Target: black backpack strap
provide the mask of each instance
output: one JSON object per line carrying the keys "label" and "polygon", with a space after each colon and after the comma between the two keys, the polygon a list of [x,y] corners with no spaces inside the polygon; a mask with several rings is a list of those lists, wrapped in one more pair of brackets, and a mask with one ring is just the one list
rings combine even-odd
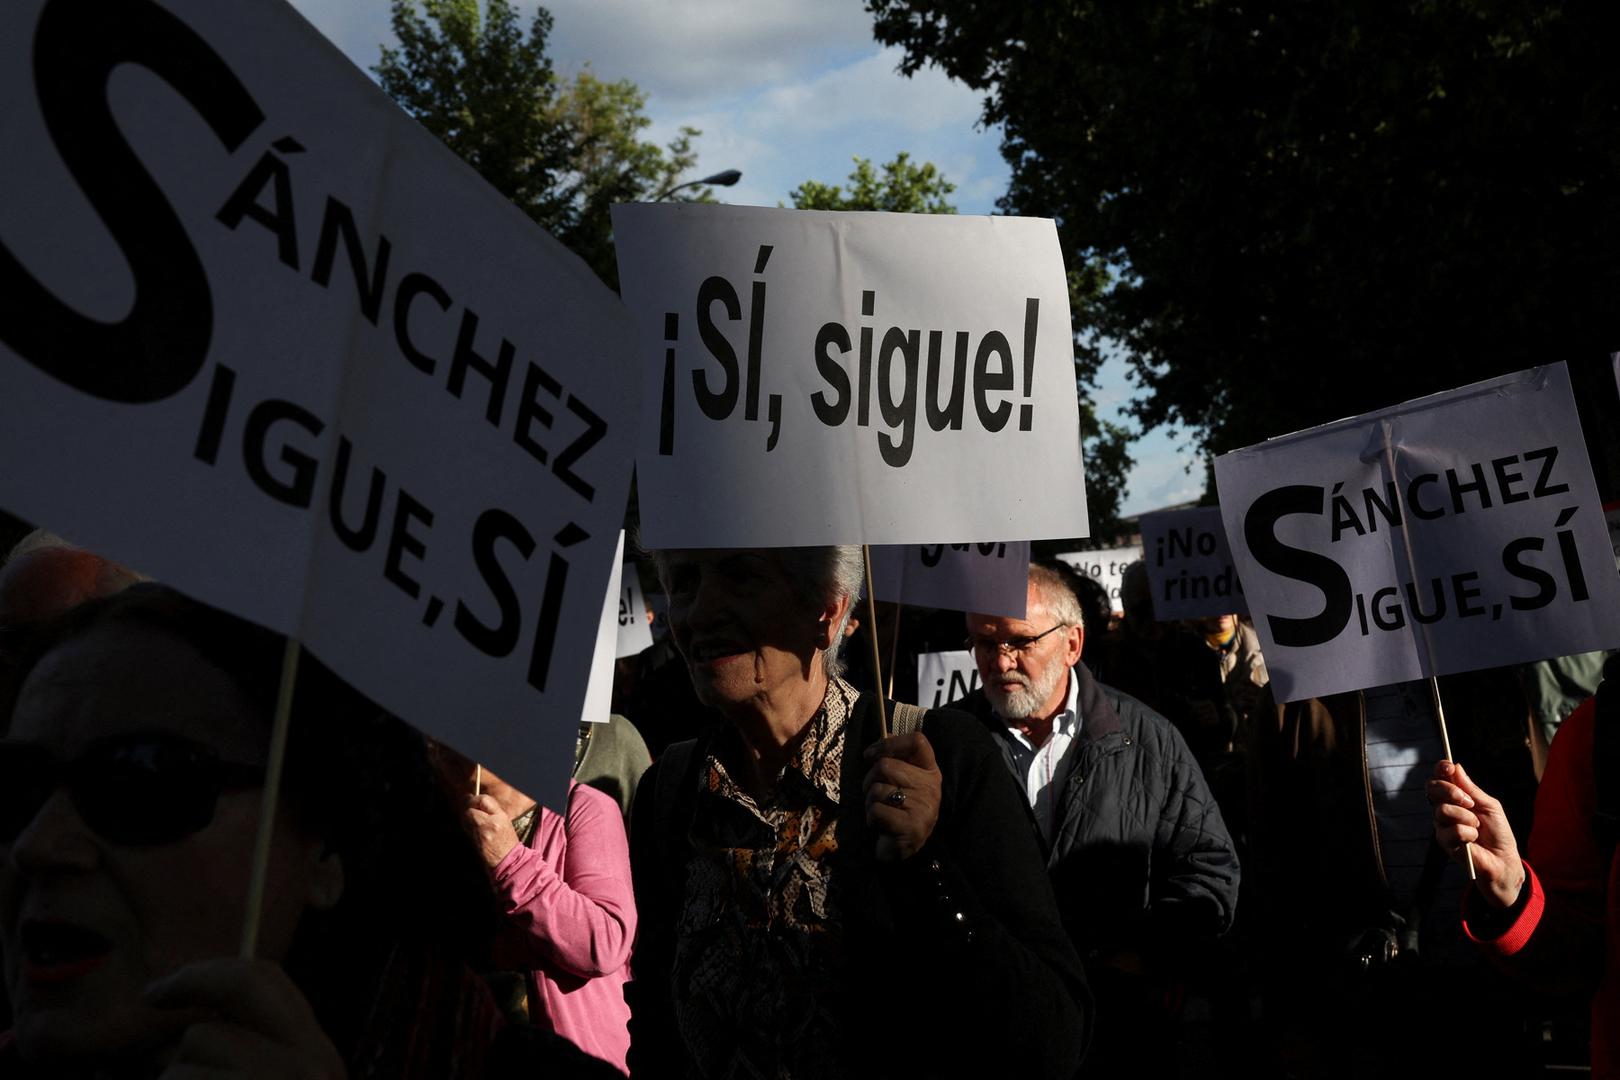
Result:
{"label": "black backpack strap", "polygon": [[1594,788],[1596,797],[1592,823],[1594,835],[1599,843],[1611,849],[1620,843],[1620,652],[1609,657],[1604,668],[1604,678],[1596,694],[1593,757]]}

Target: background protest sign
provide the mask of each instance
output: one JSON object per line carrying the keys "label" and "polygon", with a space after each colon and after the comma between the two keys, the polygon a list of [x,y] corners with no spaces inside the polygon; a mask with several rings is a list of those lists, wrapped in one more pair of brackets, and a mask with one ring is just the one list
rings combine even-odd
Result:
{"label": "background protest sign", "polygon": [[1145,514],[1140,520],[1146,569],[1152,589],[1155,615],[1161,620],[1224,614],[1246,614],[1248,609],[1229,549],[1219,507],[1200,507]]}
{"label": "background protest sign", "polygon": [[888,602],[1023,618],[1026,610],[1029,545],[1027,541],[1009,543],[900,545],[872,547],[871,556],[876,599]]}
{"label": "background protest sign", "polygon": [[622,565],[620,573],[620,583],[617,593],[617,628],[616,657],[622,658],[636,655],[654,643],[647,614],[647,606],[643,593],[636,564],[631,563]]}
{"label": "background protest sign", "polygon": [[1562,364],[1536,368],[1285,437],[1222,456],[1215,463],[1221,508],[1279,701],[1611,647],[1620,644],[1620,575],[1616,575],[1566,370]]}
{"label": "background protest sign", "polygon": [[645,419],[636,460],[644,545],[651,547],[778,546],[848,543],[893,544],[1080,536],[1088,533],[1076,408],[1066,276],[1052,221],[1035,219],[799,211],[692,204],[615,206],[612,219],[623,295],[633,321]]}
{"label": "background protest sign", "polygon": [[584,266],[411,120],[284,3],[20,0],[0,8],[0,166],[8,193],[0,210],[0,461],[0,505],[219,606],[291,635],[380,703],[560,809],[615,542],[627,496],[632,412],[625,404],[627,341],[621,306]]}
{"label": "background protest sign", "polygon": [[580,719],[593,723],[607,723],[610,717],[617,647],[622,613],[622,586],[625,533],[620,529],[616,555],[599,621],[585,698]]}
{"label": "background protest sign", "polygon": [[978,671],[973,658],[964,648],[948,652],[920,653],[917,657],[918,681],[916,703],[925,708],[938,708],[952,701],[959,700],[978,688],[980,683]]}
{"label": "background protest sign", "polygon": [[1617,570],[1620,570],[1620,502],[1605,505],[1604,514],[1611,545],[1615,558]]}
{"label": "background protest sign", "polygon": [[1096,581],[1107,590],[1112,612],[1118,614],[1124,612],[1121,597],[1122,576],[1125,566],[1143,558],[1142,549],[1133,547],[1062,553],[1055,556],[1076,569],[1079,573]]}

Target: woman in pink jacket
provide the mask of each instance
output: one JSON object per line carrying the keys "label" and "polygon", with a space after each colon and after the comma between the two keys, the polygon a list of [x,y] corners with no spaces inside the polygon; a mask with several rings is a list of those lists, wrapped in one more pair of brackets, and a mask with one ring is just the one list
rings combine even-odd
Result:
{"label": "woman in pink jacket", "polygon": [[627,842],[620,808],[611,797],[592,788],[571,782],[566,816],[559,816],[483,768],[477,796],[472,795],[476,766],[441,745],[437,752],[442,769],[469,799],[462,821],[490,872],[503,920],[492,953],[496,969],[517,973],[503,989],[500,975],[490,980],[511,1011],[523,1010],[534,1025],[548,1028],[625,1072],[629,1042],[628,1009],[623,994],[636,924]]}

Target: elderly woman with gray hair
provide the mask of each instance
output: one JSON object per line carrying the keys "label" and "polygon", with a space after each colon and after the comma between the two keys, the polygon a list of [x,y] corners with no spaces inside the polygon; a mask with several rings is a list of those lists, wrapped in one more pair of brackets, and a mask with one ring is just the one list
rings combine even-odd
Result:
{"label": "elderly woman with gray hair", "polygon": [[641,925],[631,987],[631,1076],[776,1077],[1002,1075],[1063,1078],[1077,1072],[1090,1031],[1092,1006],[1081,965],[1062,928],[1020,797],[984,728],[960,713],[929,711],[918,730],[883,738],[878,701],[841,680],[838,653],[862,573],[859,547],[667,551],[653,554],[669,603],[670,628],[700,698],[726,721],[709,735],[670,747],[642,780],[632,813],[632,861]]}

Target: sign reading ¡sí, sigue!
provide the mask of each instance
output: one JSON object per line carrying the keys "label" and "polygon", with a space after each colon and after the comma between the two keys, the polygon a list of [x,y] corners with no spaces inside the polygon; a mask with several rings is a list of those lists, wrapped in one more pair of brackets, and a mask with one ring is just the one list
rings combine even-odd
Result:
{"label": "sign reading \u00a1s\u00ed, sigue!", "polygon": [[650,547],[785,546],[837,543],[916,544],[1085,535],[1087,531],[1065,273],[1053,222],[1034,219],[801,211],[688,204],[615,206],[614,229],[624,299],[633,319],[645,418],[636,462],[644,544]]}

